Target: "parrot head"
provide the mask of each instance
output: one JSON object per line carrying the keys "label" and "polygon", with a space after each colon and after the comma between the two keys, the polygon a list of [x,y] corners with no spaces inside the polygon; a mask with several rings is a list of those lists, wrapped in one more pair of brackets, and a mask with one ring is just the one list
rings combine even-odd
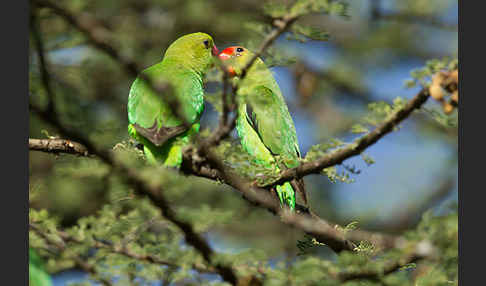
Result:
{"label": "parrot head", "polygon": [[243,47],[239,46],[232,46],[225,49],[219,54],[219,58],[224,62],[231,76],[239,76],[243,68],[253,55],[253,53],[247,49]]}
{"label": "parrot head", "polygon": [[219,52],[211,36],[205,33],[198,32],[185,35],[179,38],[169,46],[165,54],[164,59],[170,59],[175,60],[180,63],[193,69],[197,72],[204,73],[213,65],[213,57],[218,56]]}

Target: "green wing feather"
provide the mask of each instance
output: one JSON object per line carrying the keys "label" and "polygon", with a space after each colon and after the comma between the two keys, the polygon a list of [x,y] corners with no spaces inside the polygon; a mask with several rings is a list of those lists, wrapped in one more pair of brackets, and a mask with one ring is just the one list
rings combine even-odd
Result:
{"label": "green wing feather", "polygon": [[286,166],[290,168],[298,165],[298,159],[300,155],[296,133],[294,125],[284,100],[279,91],[275,92],[264,86],[256,86],[252,95],[250,95],[247,101],[246,113],[248,118],[253,122],[252,127],[255,128],[262,142],[273,155],[281,156]]}
{"label": "green wing feather", "polygon": [[[255,158],[255,161],[268,167],[272,167],[277,171],[281,169],[296,167],[299,164],[300,152],[294,124],[280,90],[276,82],[268,69],[260,67],[260,71],[256,73],[249,72],[244,86],[241,90],[241,95],[242,101],[239,107],[239,115],[237,121],[237,131],[244,149]],[[300,193],[305,203],[307,203],[303,180],[297,180],[294,182],[288,182],[281,186],[277,186],[276,190],[281,202],[286,204],[293,210],[295,207],[295,188]],[[278,156],[283,165],[277,167],[276,160]]]}
{"label": "green wing feather", "polygon": [[147,156],[148,161],[152,163],[161,162],[168,166],[179,166],[182,161],[181,149],[191,136],[199,130],[199,125],[198,121],[204,109],[202,78],[196,74],[172,66],[163,62],[145,70],[144,75],[156,80],[169,82],[172,87],[172,93],[165,96],[174,96],[186,121],[194,125],[188,131],[183,125],[183,121],[171,109],[168,100],[164,100],[164,95],[158,95],[149,87],[147,82],[140,77],[136,79],[131,88],[128,102],[129,134],[144,145],[144,151]]}
{"label": "green wing feather", "polygon": [[164,95],[158,95],[140,75],[132,85],[129,96],[128,105],[128,113],[129,123],[133,124],[137,124],[144,128],[150,128],[156,123],[158,128],[163,127],[176,127],[182,125],[182,121],[172,110],[168,101],[172,98],[176,101],[184,116],[188,122],[193,123],[199,118],[203,108],[203,93],[202,78],[198,75],[186,69],[181,68],[169,61],[165,61],[148,68],[142,72],[143,76],[149,78],[151,82],[164,82],[170,84],[172,93]]}

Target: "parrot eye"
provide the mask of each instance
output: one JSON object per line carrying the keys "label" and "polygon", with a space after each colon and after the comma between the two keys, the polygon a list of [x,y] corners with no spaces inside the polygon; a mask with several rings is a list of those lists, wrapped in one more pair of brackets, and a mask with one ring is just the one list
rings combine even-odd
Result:
{"label": "parrot eye", "polygon": [[204,42],[203,42],[207,50],[209,47],[209,40],[204,40]]}
{"label": "parrot eye", "polygon": [[238,52],[242,52],[245,50],[243,48],[239,47],[235,50]]}

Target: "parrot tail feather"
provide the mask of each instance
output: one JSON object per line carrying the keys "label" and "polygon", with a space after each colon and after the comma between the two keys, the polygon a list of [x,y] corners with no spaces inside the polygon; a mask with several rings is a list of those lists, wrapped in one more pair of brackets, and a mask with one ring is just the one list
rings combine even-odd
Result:
{"label": "parrot tail feather", "polygon": [[276,187],[276,191],[280,201],[281,205],[287,205],[290,209],[291,211],[295,211],[295,201],[296,203],[295,197],[295,193],[290,183],[286,182],[284,185],[280,185]]}

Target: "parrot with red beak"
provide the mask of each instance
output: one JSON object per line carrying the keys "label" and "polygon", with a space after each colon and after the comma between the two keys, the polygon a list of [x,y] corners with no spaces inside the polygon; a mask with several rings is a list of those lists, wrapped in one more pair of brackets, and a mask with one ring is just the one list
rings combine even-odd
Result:
{"label": "parrot with red beak", "polygon": [[[143,77],[139,76],[133,83],[129,93],[127,110],[129,123],[128,130],[129,135],[142,144],[148,162],[155,164],[161,164],[171,167],[179,167],[182,162],[182,147],[187,144],[190,138],[199,131],[199,120],[204,108],[204,100],[203,77],[213,64],[214,59],[219,53],[211,36],[200,32],[186,35],[179,38],[168,47],[162,61],[142,71]],[[172,89],[172,93],[166,96],[157,94],[145,79],[149,79],[151,83],[168,83]],[[179,110],[172,110],[174,106],[173,101]]]}
{"label": "parrot with red beak", "polygon": [[[219,54],[219,58],[222,60],[228,71],[238,83],[238,115],[236,123],[237,132],[243,147],[253,158],[256,163],[277,171],[298,166],[301,157],[295,127],[280,89],[271,72],[260,58],[257,58],[247,71],[245,77],[241,78],[242,70],[255,54],[242,46],[233,46],[225,49]],[[298,192],[307,206],[307,201],[304,183],[302,179],[296,179],[275,187],[281,205],[287,205],[293,212],[295,209],[296,197],[295,193]]]}

